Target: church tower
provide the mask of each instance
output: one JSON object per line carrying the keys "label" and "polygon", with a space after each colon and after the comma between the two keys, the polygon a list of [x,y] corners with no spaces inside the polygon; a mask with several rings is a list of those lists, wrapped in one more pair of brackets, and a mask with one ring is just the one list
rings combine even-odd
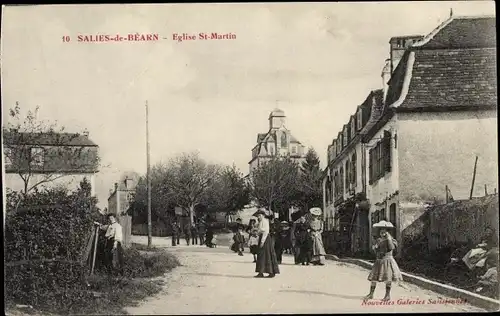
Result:
{"label": "church tower", "polygon": [[269,118],[269,129],[271,130],[275,130],[280,128],[284,126],[286,117],[283,111],[277,108],[270,113]]}

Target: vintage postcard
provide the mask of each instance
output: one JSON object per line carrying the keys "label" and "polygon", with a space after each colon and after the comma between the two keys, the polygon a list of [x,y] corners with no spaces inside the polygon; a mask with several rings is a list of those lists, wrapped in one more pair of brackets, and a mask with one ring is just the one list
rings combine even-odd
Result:
{"label": "vintage postcard", "polygon": [[2,163],[6,314],[11,315],[128,314],[132,315],[414,313],[476,312],[499,311],[498,261],[499,246],[496,21],[494,1],[407,2],[41,5],[8,5],[2,7],[1,48]]}

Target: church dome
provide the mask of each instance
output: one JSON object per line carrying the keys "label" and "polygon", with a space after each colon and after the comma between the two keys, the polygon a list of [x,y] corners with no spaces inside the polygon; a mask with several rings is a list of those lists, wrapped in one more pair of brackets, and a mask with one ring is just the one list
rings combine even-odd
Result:
{"label": "church dome", "polygon": [[270,113],[270,117],[284,117],[285,115],[284,111],[278,108],[276,108]]}

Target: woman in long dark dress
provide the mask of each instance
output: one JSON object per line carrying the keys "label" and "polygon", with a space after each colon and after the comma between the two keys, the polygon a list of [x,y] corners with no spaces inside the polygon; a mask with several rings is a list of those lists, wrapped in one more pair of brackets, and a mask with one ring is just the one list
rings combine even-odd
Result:
{"label": "woman in long dark dress", "polygon": [[368,277],[368,279],[371,283],[370,292],[364,299],[373,299],[373,295],[376,288],[377,282],[384,282],[386,285],[386,292],[383,301],[387,301],[390,300],[390,295],[392,282],[402,281],[402,275],[398,266],[393,256],[393,252],[397,246],[397,241],[389,234],[388,230],[394,228],[390,222],[382,221],[373,226],[374,229],[378,230],[380,236],[373,247],[376,253],[376,260]]}
{"label": "woman in long dark dress", "polygon": [[274,243],[273,238],[270,233],[270,224],[269,219],[265,216],[270,217],[269,211],[262,209],[253,214],[258,217],[259,243],[259,250],[257,255],[257,259],[255,272],[259,273],[254,277],[260,278],[264,277],[264,273],[267,273],[269,278],[275,277],[275,275],[280,273],[276,254],[274,248]]}

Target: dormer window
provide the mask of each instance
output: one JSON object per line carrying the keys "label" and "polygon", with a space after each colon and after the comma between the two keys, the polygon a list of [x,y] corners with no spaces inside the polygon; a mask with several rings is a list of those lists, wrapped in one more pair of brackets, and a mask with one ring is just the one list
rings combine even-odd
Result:
{"label": "dormer window", "polygon": [[357,113],[356,116],[357,116],[356,118],[357,122],[356,126],[358,131],[361,130],[363,124],[362,117],[362,108],[360,108]]}
{"label": "dormer window", "polygon": [[356,120],[355,116],[351,116],[350,125],[351,139],[355,137],[357,129],[356,128]]}

